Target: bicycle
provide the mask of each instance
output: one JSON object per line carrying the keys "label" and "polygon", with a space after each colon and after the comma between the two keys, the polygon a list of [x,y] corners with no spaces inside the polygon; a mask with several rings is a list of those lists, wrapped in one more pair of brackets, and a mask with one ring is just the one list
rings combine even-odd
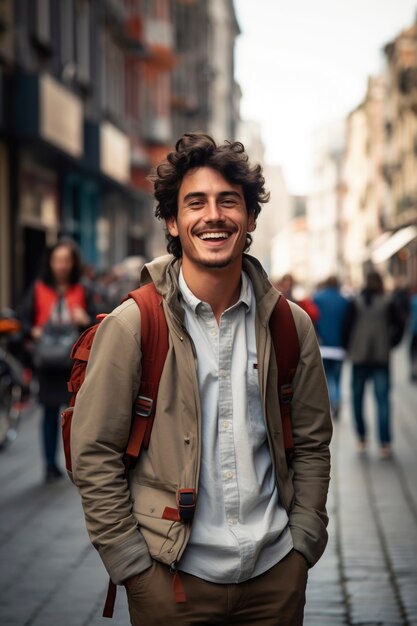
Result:
{"label": "bicycle", "polygon": [[4,449],[17,438],[19,423],[23,410],[27,407],[31,393],[31,374],[9,350],[10,342],[19,340],[22,325],[11,310],[0,311],[0,450]]}

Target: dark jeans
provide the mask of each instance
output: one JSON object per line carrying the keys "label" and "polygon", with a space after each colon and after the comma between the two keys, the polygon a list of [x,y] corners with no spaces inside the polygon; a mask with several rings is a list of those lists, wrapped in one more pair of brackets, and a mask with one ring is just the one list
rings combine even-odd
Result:
{"label": "dark jeans", "polygon": [[42,425],[42,436],[44,457],[47,468],[52,468],[56,466],[56,458],[58,443],[58,435],[60,420],[60,406],[44,406],[44,413]]}
{"label": "dark jeans", "polygon": [[340,384],[343,361],[342,360],[323,358],[323,364],[325,372],[329,394],[330,402],[332,409],[334,410],[339,408],[341,400],[341,388]]}
{"label": "dark jeans", "polygon": [[363,402],[366,383],[369,379],[373,381],[374,392],[377,408],[378,430],[380,444],[385,444],[391,442],[390,427],[390,414],[389,395],[390,381],[388,365],[362,365],[354,364],[352,367],[352,384],[354,416],[355,420],[357,435],[362,440],[366,440],[366,427],[363,414]]}

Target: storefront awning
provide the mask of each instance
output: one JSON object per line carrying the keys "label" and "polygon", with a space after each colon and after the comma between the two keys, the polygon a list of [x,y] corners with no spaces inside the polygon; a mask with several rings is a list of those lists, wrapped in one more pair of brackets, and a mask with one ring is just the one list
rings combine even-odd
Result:
{"label": "storefront awning", "polygon": [[417,237],[417,226],[409,226],[399,230],[385,240],[372,251],[371,258],[373,263],[377,264],[385,261],[392,257],[396,253]]}

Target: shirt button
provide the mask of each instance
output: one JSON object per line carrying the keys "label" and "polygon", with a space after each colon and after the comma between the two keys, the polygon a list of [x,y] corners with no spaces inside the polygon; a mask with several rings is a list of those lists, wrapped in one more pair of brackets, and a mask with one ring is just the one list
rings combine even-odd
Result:
{"label": "shirt button", "polygon": [[223,425],[224,429],[228,429],[229,427],[229,422],[225,421],[224,420]]}
{"label": "shirt button", "polygon": [[229,470],[229,471],[226,472],[226,477],[229,479],[233,478],[233,472]]}
{"label": "shirt button", "polygon": [[228,520],[228,525],[232,526],[236,524],[237,522],[237,520],[233,518],[232,518]]}

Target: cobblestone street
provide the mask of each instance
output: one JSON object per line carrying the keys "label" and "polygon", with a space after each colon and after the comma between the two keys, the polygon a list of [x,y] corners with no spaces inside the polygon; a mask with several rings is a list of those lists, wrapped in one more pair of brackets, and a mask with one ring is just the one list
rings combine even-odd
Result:
{"label": "cobblestone street", "polygon": [[[329,544],[323,559],[310,571],[305,626],[373,625],[417,626],[417,387],[408,382],[405,351],[403,346],[394,354],[393,369],[394,457],[390,460],[379,460],[374,436],[367,456],[359,457],[355,449],[349,402],[349,367],[344,368],[345,401],[340,419],[336,424],[332,448],[332,480],[329,500],[330,528]],[[0,623],[4,626],[94,626],[106,624],[101,615],[108,577],[87,538],[78,493],[68,480],[46,486],[42,482],[38,435],[39,413],[35,412],[24,419],[18,439],[9,449],[0,454],[1,504],[0,531]],[[127,626],[129,622],[124,590],[119,589],[113,626]],[[375,434],[372,398],[368,395],[370,433]]]}

